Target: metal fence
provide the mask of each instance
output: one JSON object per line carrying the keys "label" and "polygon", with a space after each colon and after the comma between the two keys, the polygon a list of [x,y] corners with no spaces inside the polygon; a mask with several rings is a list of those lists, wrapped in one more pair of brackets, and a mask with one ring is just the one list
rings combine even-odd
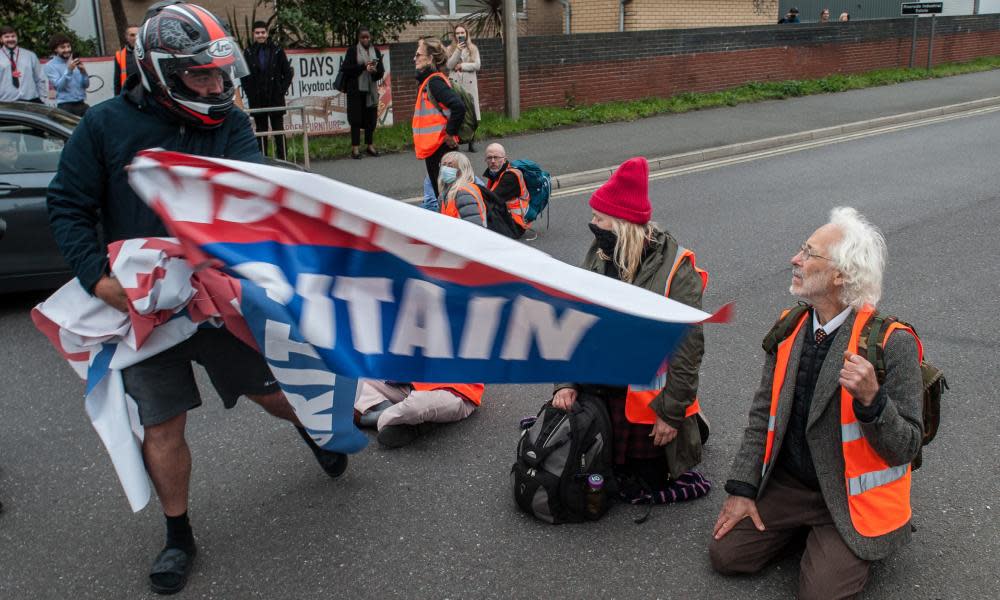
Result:
{"label": "metal fence", "polygon": [[[300,129],[285,129],[277,131],[256,131],[254,136],[259,138],[264,137],[268,138],[280,135],[287,136],[302,135],[303,158],[303,166],[306,170],[310,170],[309,138],[309,134],[305,112],[307,106],[282,106],[280,107],[272,107],[249,109],[244,109],[248,114],[265,113],[283,111],[299,111],[301,117],[300,121],[304,126]],[[285,147],[287,158],[289,144],[290,140],[286,139]]]}
{"label": "metal fence", "polygon": [[[806,23],[818,21],[820,12],[824,8],[829,8],[832,21],[836,21],[839,15],[845,11],[849,13],[851,20],[887,18],[899,18],[901,14],[900,6],[904,0],[780,0],[778,17],[785,15],[790,7],[798,7],[800,21]],[[944,6],[941,16],[974,14],[977,4],[975,0],[943,0]]]}

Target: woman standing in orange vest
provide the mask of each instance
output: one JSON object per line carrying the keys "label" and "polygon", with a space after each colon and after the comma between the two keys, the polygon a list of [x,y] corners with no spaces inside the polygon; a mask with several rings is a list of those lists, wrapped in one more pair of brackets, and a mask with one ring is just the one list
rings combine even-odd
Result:
{"label": "woman standing in orange vest", "polygon": [[[710,482],[692,469],[701,462],[702,446],[708,434],[707,423],[701,415],[697,394],[699,370],[704,350],[702,326],[694,326],[669,360],[666,372],[651,383],[626,387],[566,383],[558,384],[551,404],[557,408],[569,411],[580,393],[602,397],[608,408],[614,431],[613,448],[616,474],[623,481],[622,498],[631,502],[669,503],[702,497],[710,490]],[[650,220],[652,209],[648,194],[648,162],[639,157],[627,160],[589,200],[593,213],[590,228],[596,239],[584,259],[583,268],[619,279],[700,309],[707,274],[696,266],[694,253],[681,247],[672,236]]]}
{"label": "woman standing in orange vest", "polygon": [[447,53],[439,40],[424,37],[418,43],[414,59],[417,80],[419,84],[414,111],[411,123],[416,157],[424,160],[435,194],[439,194],[438,175],[442,157],[459,145],[458,133],[465,116],[465,106],[460,97],[452,90],[448,79],[440,70],[447,63]]}

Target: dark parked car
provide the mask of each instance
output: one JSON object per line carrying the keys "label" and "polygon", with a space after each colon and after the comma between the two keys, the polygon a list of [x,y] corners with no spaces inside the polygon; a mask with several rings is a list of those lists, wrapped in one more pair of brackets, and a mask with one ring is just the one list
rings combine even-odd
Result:
{"label": "dark parked car", "polygon": [[49,228],[45,199],[48,186],[56,171],[63,146],[79,121],[78,117],[51,107],[24,103],[0,103],[0,219],[6,223],[6,231],[0,242],[0,293],[55,288],[73,276],[59,253]]}
{"label": "dark parked car", "polygon": [[[0,294],[31,290],[54,289],[69,280],[72,274],[62,257],[49,228],[46,201],[47,188],[57,169],[62,149],[80,118],[55,108],[29,103],[0,103],[0,223],[6,223],[6,232],[0,236]],[[304,170],[293,163],[267,158],[266,163],[296,170]]]}

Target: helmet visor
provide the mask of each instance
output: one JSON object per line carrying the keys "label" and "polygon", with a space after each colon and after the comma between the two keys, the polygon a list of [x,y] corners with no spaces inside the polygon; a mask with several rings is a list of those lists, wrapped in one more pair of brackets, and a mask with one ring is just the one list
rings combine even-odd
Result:
{"label": "helmet visor", "polygon": [[249,74],[249,69],[236,41],[230,37],[214,39],[209,43],[195,49],[194,53],[183,57],[179,57],[175,69],[180,70],[192,70],[218,68],[234,80],[241,78]]}

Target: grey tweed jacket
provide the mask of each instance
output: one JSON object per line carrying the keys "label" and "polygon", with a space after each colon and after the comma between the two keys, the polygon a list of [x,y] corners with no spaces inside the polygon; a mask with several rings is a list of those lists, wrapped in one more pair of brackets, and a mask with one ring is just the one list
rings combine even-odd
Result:
{"label": "grey tweed jacket", "polygon": [[[879,537],[864,537],[852,526],[847,499],[839,416],[840,396],[839,373],[856,313],[851,315],[838,330],[819,373],[807,422],[806,436],[824,499],[839,533],[854,553],[863,560],[881,560],[910,540],[910,523]],[[863,435],[879,455],[891,465],[905,464],[913,459],[920,447],[922,435],[922,383],[916,342],[912,336],[901,331],[890,336],[885,348],[886,378],[878,393],[885,395],[885,408],[874,422],[861,424]],[[753,398],[747,426],[729,478],[756,486],[758,499],[765,495],[772,468],[762,475],[762,468],[769,417],[775,355],[768,355],[765,360],[761,382]],[[771,468],[775,463],[788,427],[793,402],[794,388],[802,345],[811,328],[808,320],[800,331],[792,348],[777,411]]]}

